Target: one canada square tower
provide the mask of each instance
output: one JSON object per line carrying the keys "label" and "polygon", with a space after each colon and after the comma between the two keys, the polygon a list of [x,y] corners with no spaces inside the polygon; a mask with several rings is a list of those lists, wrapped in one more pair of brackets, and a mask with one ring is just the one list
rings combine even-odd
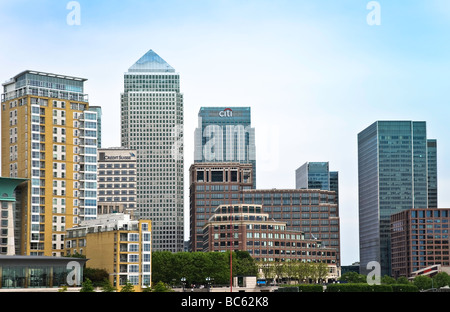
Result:
{"label": "one canada square tower", "polygon": [[124,75],[124,90],[121,96],[121,141],[122,147],[133,149],[137,151],[137,212],[140,218],[152,219],[152,250],[157,251],[168,251],[177,252],[183,250],[184,231],[183,218],[183,96],[180,92],[180,82],[179,73],[151,49],[133,65],[128,70]]}

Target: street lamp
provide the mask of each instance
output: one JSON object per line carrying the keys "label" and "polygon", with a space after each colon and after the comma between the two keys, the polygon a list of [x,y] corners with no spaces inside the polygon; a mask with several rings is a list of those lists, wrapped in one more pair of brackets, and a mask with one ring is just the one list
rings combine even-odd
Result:
{"label": "street lamp", "polygon": [[184,277],[182,277],[181,280],[183,287],[183,293],[185,290],[186,278]]}
{"label": "street lamp", "polygon": [[210,277],[206,277],[206,281],[208,286],[208,292],[210,292],[212,278]]}

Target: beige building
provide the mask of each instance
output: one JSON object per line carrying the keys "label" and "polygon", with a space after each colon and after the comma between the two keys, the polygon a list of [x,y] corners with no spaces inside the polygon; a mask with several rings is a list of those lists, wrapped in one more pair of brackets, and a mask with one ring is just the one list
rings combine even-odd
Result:
{"label": "beige building", "polygon": [[88,98],[84,91],[84,78],[28,70],[18,74],[3,84],[3,91],[1,99],[1,111],[2,175],[6,177],[25,178],[29,180],[27,190],[21,194],[17,217],[16,236],[21,238],[17,254],[40,256],[60,256],[64,248],[64,237],[66,228],[70,228],[85,220],[97,217],[97,181],[96,177],[97,165],[97,114],[89,110]]}
{"label": "beige building", "polygon": [[136,211],[136,151],[134,150],[116,147],[118,148],[104,148],[98,149],[98,214],[107,214],[121,212],[128,213],[134,216]]}
{"label": "beige building", "polygon": [[86,264],[88,268],[92,268],[105,269],[109,274],[111,284],[119,290],[128,282],[134,285],[135,291],[141,291],[146,287],[151,287],[151,253],[152,249],[151,238],[151,221],[146,219],[132,220],[130,214],[119,213],[111,214],[99,215],[96,220],[90,220],[83,222],[80,226],[67,230],[67,234],[65,242],[66,248],[66,255],[71,255],[78,254],[85,255],[88,260]]}

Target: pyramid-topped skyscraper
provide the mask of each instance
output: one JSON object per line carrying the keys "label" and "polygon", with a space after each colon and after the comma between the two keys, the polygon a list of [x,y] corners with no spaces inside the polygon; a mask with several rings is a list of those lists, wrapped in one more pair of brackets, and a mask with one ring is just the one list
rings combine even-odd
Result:
{"label": "pyramid-topped skyscraper", "polygon": [[149,50],[146,54],[141,57],[136,63],[129,68],[129,72],[175,72],[175,69],[171,66],[157,54],[153,50]]}
{"label": "pyramid-topped skyscraper", "polygon": [[124,75],[124,90],[121,96],[121,143],[123,147],[137,150],[137,213],[142,218],[148,218],[152,220],[152,238],[153,250],[178,252],[183,250],[184,233],[183,192],[183,138],[182,134],[183,126],[183,96],[180,92],[180,79],[174,68],[153,51],[150,50],[135,62]]}

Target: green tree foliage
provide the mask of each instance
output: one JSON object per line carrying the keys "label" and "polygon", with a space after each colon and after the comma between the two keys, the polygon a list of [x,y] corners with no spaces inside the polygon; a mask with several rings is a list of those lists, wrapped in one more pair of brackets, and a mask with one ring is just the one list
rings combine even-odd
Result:
{"label": "green tree foliage", "polygon": [[92,283],[94,287],[102,287],[106,278],[106,281],[109,277],[109,276],[108,272],[104,269],[92,268],[84,268],[83,272],[83,276],[84,280],[89,279]]}
{"label": "green tree foliage", "polygon": [[81,286],[80,292],[94,292],[94,287],[91,280],[88,278],[87,277],[83,283],[82,284],[82,288]]}
{"label": "green tree foliage", "polygon": [[105,279],[103,282],[101,288],[102,286],[102,291],[105,292],[115,292],[117,290],[111,283],[108,279]]}
{"label": "green tree foliage", "polygon": [[414,278],[413,283],[413,284],[417,286],[419,290],[424,290],[432,288],[432,279],[428,276],[421,275]]}
{"label": "green tree foliage", "polygon": [[154,284],[151,290],[153,292],[171,292],[173,291],[169,285],[160,281],[158,283]]}
{"label": "green tree foliage", "polygon": [[128,280],[127,283],[121,288],[120,292],[134,292],[134,287]]}
{"label": "green tree foliage", "polygon": [[261,274],[269,283],[277,281],[280,282],[284,277],[290,281],[297,281],[300,283],[306,283],[310,281],[315,282],[320,282],[328,276],[328,266],[324,263],[318,263],[298,261],[290,261],[282,262],[274,261],[266,262],[262,261],[257,264],[261,270]]}
{"label": "green tree foliage", "polygon": [[[182,277],[186,278],[186,284],[188,288],[192,284],[204,284],[207,277],[211,278],[214,284],[228,284],[230,279],[230,252],[223,253],[211,252],[181,252],[175,253],[164,251],[157,251],[152,253],[152,275],[153,281],[160,281],[167,284],[175,284],[179,285]],[[239,251],[232,254],[232,272],[233,276],[244,275],[256,275],[258,271],[257,266],[251,256],[246,252]]]}
{"label": "green tree foliage", "polygon": [[367,279],[366,275],[361,274],[354,272],[347,272],[343,274],[340,276],[339,281],[350,283],[367,283]]}
{"label": "green tree foliage", "polygon": [[433,286],[436,288],[438,288],[446,286],[450,286],[450,276],[445,272],[440,272],[433,277]]}

